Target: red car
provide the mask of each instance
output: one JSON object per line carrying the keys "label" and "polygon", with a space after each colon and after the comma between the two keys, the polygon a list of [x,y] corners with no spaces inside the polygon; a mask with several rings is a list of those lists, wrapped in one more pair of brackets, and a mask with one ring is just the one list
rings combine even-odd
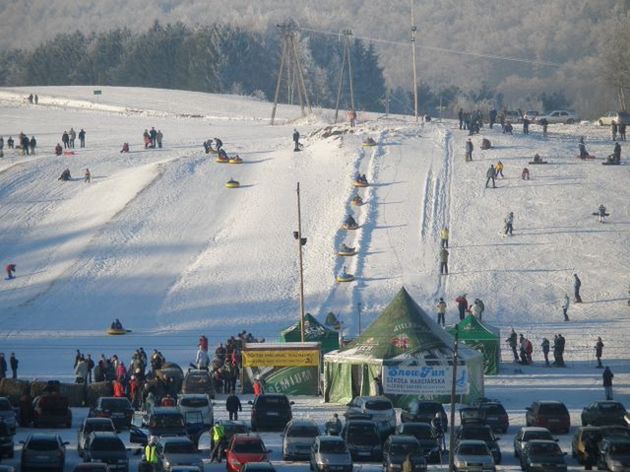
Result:
{"label": "red car", "polygon": [[556,401],[534,401],[531,406],[526,408],[526,426],[544,427],[554,433],[565,434],[569,432],[570,428],[570,418],[569,413],[566,407],[562,402]]}
{"label": "red car", "polygon": [[228,472],[239,472],[242,466],[250,462],[265,462],[269,461],[269,455],[272,451],[267,449],[260,436],[256,435],[242,434],[237,434],[232,437],[229,443],[228,447],[225,451],[226,461],[226,467]]}

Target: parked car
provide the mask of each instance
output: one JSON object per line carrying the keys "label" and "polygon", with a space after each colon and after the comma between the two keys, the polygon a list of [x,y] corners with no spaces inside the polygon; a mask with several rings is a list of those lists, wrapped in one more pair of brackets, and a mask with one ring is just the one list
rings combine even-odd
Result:
{"label": "parked car", "polygon": [[184,394],[205,394],[211,399],[215,399],[215,393],[214,384],[211,375],[207,370],[195,369],[189,369],[183,380],[181,392]]}
{"label": "parked car", "polygon": [[360,414],[369,415],[369,418],[377,424],[383,438],[394,432],[396,425],[396,414],[391,400],[383,396],[357,396],[351,402],[347,404],[347,409],[345,415],[348,418],[355,414]]}
{"label": "parked car", "polygon": [[16,434],[17,422],[16,412],[12,405],[10,401],[7,397],[0,397],[0,422],[4,422],[8,428],[10,434]]}
{"label": "parked car", "polygon": [[515,110],[507,110],[509,111],[505,111],[505,122],[517,123],[521,121],[522,121],[522,116],[520,112]]}
{"label": "parked car", "polygon": [[341,436],[345,441],[352,457],[353,461],[382,461],[382,445],[380,433],[377,424],[371,420],[347,420],[342,430]]}
{"label": "parked car", "polygon": [[170,470],[170,472],[203,472],[203,469],[201,469],[197,466],[172,466]]}
{"label": "parked car", "polygon": [[484,423],[491,427],[493,431],[497,432],[506,433],[509,427],[509,418],[507,412],[501,403],[497,401],[488,401],[479,404],[480,417],[483,418]]}
{"label": "parked car", "polygon": [[309,457],[314,440],[320,433],[318,426],[312,420],[298,420],[294,419],[289,422],[285,428],[282,435],[283,439],[283,460],[288,460],[305,459]]}
{"label": "parked car", "polygon": [[117,430],[129,429],[134,414],[134,410],[128,398],[124,397],[99,397],[96,402],[96,406],[90,410],[89,417],[110,418],[114,424]]}
{"label": "parked car", "polygon": [[88,417],[82,422],[77,432],[77,451],[81,458],[89,435],[93,432],[116,432],[115,426],[110,418],[90,418]]}
{"label": "parked car", "polygon": [[351,455],[343,438],[336,436],[318,436],[315,440],[311,448],[310,457],[310,468],[316,472],[352,472],[353,468],[353,464]]}
{"label": "parked car", "polygon": [[604,425],[599,427],[600,435],[601,433],[602,438],[610,438],[615,437],[622,438],[626,438],[630,439],[630,429],[626,427],[618,425]]}
{"label": "parked car", "polygon": [[543,119],[550,123],[560,123],[571,124],[580,121],[575,113],[575,112],[567,110],[555,110],[551,112],[537,117],[537,122],[540,123]]}
{"label": "parked car", "polygon": [[130,443],[147,444],[149,436],[187,436],[188,434],[184,418],[177,408],[173,407],[157,407],[143,415],[134,415],[130,429]]}
{"label": "parked car", "polygon": [[242,466],[250,462],[265,462],[269,460],[269,455],[272,451],[267,449],[261,437],[257,435],[250,435],[236,434],[231,439],[225,451],[227,472],[239,472]]}
{"label": "parked car", "polygon": [[33,433],[28,436],[25,441],[19,441],[22,445],[21,462],[21,471],[25,472],[34,470],[51,469],[55,471],[62,472],[65,465],[66,446],[69,442],[64,442],[58,434],[48,433]]}
{"label": "parked car", "polygon": [[555,440],[548,429],[540,427],[522,427],[515,436],[513,441],[514,445],[514,457],[518,459],[526,443],[532,440]]}
{"label": "parked car", "polygon": [[201,413],[203,421],[203,423],[210,426],[214,424],[213,404],[207,394],[179,394],[177,402],[177,407],[182,414],[186,417],[186,413],[197,411]]}
{"label": "parked car", "polygon": [[72,424],[72,413],[69,407],[69,401],[67,397],[63,396],[56,392],[52,392],[37,396],[33,401],[33,425],[35,428],[45,426],[52,427],[60,425],[69,429]]}
{"label": "parked car", "polygon": [[84,462],[102,462],[107,464],[111,471],[124,472],[128,472],[129,468],[129,461],[125,445],[115,432],[92,432],[88,437],[83,453]]}
{"label": "parked car", "polygon": [[597,469],[618,472],[616,471],[623,472],[630,471],[630,440],[622,438],[605,438],[600,444],[600,452],[597,464]]}
{"label": "parked car", "polygon": [[442,427],[444,432],[446,432],[448,428],[448,418],[444,409],[441,403],[429,401],[424,402],[419,402],[412,405],[408,412],[404,410],[401,413],[401,422],[418,422],[431,423],[436,414],[439,414],[442,420]]}
{"label": "parked car", "polygon": [[527,110],[524,115],[524,118],[527,118],[531,122],[535,122],[538,117],[540,116],[540,112],[535,110]]}
{"label": "parked car", "polygon": [[596,401],[583,408],[581,415],[581,421],[583,426],[590,425],[598,426],[601,425],[625,425],[626,408],[620,402],[614,401]]}
{"label": "parked car", "polygon": [[427,463],[424,456],[419,442],[414,436],[402,435],[391,435],[385,442],[383,449],[383,468],[384,472],[392,472],[401,471],[403,463],[409,454],[411,454],[411,461],[413,465],[413,470],[423,472],[427,470]]}
{"label": "parked car", "polygon": [[521,468],[527,472],[551,472],[555,471],[562,472],[567,471],[567,465],[565,461],[565,455],[556,441],[542,440],[532,440],[526,443],[520,456]]}
{"label": "parked car", "polygon": [[224,430],[224,439],[227,444],[235,434],[246,434],[250,432],[250,428],[248,424],[243,421],[225,420],[218,420],[217,423],[222,425]]}
{"label": "parked car", "polygon": [[601,126],[611,126],[614,121],[617,125],[622,124],[630,125],[630,113],[621,111],[617,112],[608,112],[604,115],[598,119],[598,124]]}
{"label": "parked car", "polygon": [[495,472],[496,470],[493,457],[484,441],[472,440],[462,440],[457,445],[454,452],[454,467],[456,472]]}
{"label": "parked car", "polygon": [[420,444],[422,452],[428,464],[433,464],[441,463],[441,456],[440,445],[431,425],[427,423],[413,422],[408,422],[406,423],[402,423],[397,427],[396,434],[414,436]]}
{"label": "parked car", "polygon": [[545,427],[553,433],[568,433],[570,429],[570,418],[569,413],[566,407],[562,402],[556,401],[535,401],[527,408],[526,415],[526,426],[534,426]]}
{"label": "parked car", "polygon": [[573,437],[572,442],[572,457],[576,458],[579,464],[585,464],[588,455],[586,449],[586,445],[587,441],[591,441],[595,444],[598,444],[602,438],[601,428],[594,426],[584,426],[579,428],[578,428]]}
{"label": "parked car", "polygon": [[0,464],[0,472],[16,472],[14,467],[13,466],[3,465]]}
{"label": "parked car", "polygon": [[92,462],[90,463],[80,463],[75,466],[72,472],[110,472],[108,465],[104,463]]}
{"label": "parked car", "polygon": [[251,414],[251,427],[252,431],[265,430],[281,430],[292,418],[291,405],[295,404],[288,399],[286,395],[280,394],[264,394],[255,397],[254,401],[247,402],[252,405]]}
{"label": "parked car", "polygon": [[244,467],[240,468],[240,472],[275,472],[276,470],[273,465],[269,462],[250,462],[242,466]]}
{"label": "parked car", "polygon": [[494,435],[491,428],[487,425],[481,424],[465,424],[460,427],[457,432],[456,437],[457,441],[464,440],[480,440],[485,442],[493,456],[495,464],[501,464],[502,456],[498,443],[498,439]]}
{"label": "parked car", "polygon": [[10,426],[0,419],[0,459],[3,457],[14,458],[14,435],[11,430]]}
{"label": "parked car", "polygon": [[173,466],[191,466],[196,467],[200,470],[203,470],[202,456],[196,445],[188,437],[163,437],[158,442],[156,447],[159,462],[163,472],[172,472]]}

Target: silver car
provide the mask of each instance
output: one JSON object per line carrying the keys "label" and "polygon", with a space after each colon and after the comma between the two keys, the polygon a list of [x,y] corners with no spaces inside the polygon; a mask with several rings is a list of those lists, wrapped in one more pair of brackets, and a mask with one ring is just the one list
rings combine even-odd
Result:
{"label": "silver car", "polygon": [[522,427],[519,431],[514,438],[514,457],[516,458],[520,457],[520,453],[521,454],[524,447],[527,442],[534,439],[547,440],[554,440],[550,432],[547,428],[539,427]]}
{"label": "silver car", "polygon": [[353,468],[352,458],[344,440],[338,436],[318,436],[315,440],[311,448],[310,459],[310,468],[316,472],[351,472]]}
{"label": "silver car", "polygon": [[214,425],[213,404],[207,394],[179,394],[177,402],[177,407],[184,417],[186,417],[186,413],[193,412],[200,412],[202,416],[204,424],[209,425]]}
{"label": "silver car", "polygon": [[454,464],[456,472],[495,472],[496,469],[493,457],[485,442],[480,440],[460,440],[456,448],[454,454]]}
{"label": "silver car", "polygon": [[177,466],[188,466],[199,467],[200,470],[203,470],[203,464],[201,454],[193,442],[189,438],[183,437],[162,437],[157,445],[157,451],[158,457],[162,470],[166,472],[171,472],[172,467]]}
{"label": "silver car", "polygon": [[283,459],[288,460],[305,459],[309,457],[314,440],[320,433],[318,426],[312,420],[291,420],[286,426],[282,434],[283,440]]}
{"label": "silver car", "polygon": [[349,418],[356,414],[369,416],[377,425],[384,439],[396,429],[396,414],[392,402],[387,397],[381,396],[357,396],[347,405],[346,418]]}
{"label": "silver car", "polygon": [[15,434],[16,430],[17,423],[16,418],[16,414],[14,409],[8,398],[4,397],[0,397],[0,420],[4,422],[8,426],[10,434]]}

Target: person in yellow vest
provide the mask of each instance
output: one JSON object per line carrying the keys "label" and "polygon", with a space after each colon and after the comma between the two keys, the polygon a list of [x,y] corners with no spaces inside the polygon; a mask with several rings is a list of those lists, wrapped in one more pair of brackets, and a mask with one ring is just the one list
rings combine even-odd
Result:
{"label": "person in yellow vest", "polygon": [[500,161],[498,161],[495,167],[495,174],[498,178],[499,174],[503,179],[504,177],[503,172],[502,172],[504,167],[503,163]]}
{"label": "person in yellow vest", "polygon": [[144,457],[144,462],[148,465],[147,470],[151,469],[149,470],[155,471],[158,463],[157,448],[156,446],[157,440],[153,435],[149,440],[148,444],[145,446]]}
{"label": "person in yellow vest", "polygon": [[448,248],[448,246],[449,232],[448,227],[444,227],[441,231],[440,233],[441,247],[444,248]]}
{"label": "person in yellow vest", "polygon": [[443,298],[440,298],[436,308],[437,308],[437,319],[438,325],[445,326],[445,314],[447,306]]}
{"label": "person in yellow vest", "polygon": [[211,429],[211,436],[212,442],[214,446],[211,457],[211,462],[214,462],[216,458],[218,463],[221,463],[223,450],[226,446],[225,441],[225,433],[223,425],[217,422]]}

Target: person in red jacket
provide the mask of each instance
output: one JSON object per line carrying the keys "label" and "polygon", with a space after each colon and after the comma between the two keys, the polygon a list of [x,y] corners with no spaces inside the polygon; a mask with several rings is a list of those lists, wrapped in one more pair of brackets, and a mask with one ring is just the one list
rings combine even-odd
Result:
{"label": "person in red jacket", "polygon": [[455,299],[455,301],[457,304],[459,312],[459,317],[461,321],[465,318],[465,314],[468,309],[468,303],[466,298],[466,294],[465,293]]}
{"label": "person in red jacket", "polygon": [[263,386],[259,378],[255,378],[253,386],[254,394],[255,396],[259,396],[264,394],[264,391]]}
{"label": "person in red jacket", "polygon": [[124,387],[123,387],[122,383],[117,380],[116,379],[113,383],[114,397],[125,397]]}
{"label": "person in red jacket", "polygon": [[160,405],[163,407],[175,407],[176,405],[174,398],[169,395],[171,394],[167,394],[164,398],[162,398]]}
{"label": "person in red jacket", "polygon": [[8,264],[5,266],[5,270],[7,274],[7,279],[12,279],[16,277],[13,275],[16,270],[16,265],[14,264]]}

